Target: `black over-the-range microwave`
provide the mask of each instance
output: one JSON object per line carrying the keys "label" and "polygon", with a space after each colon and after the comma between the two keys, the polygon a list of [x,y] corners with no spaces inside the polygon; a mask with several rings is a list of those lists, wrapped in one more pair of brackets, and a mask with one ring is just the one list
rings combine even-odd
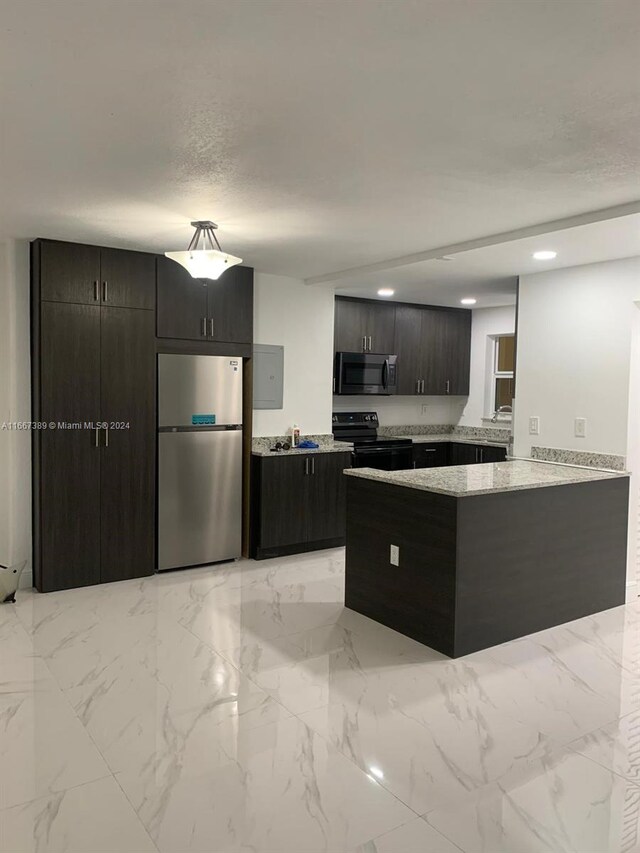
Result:
{"label": "black over-the-range microwave", "polygon": [[335,358],[334,393],[340,395],[392,395],[396,393],[396,355],[369,353],[337,352]]}

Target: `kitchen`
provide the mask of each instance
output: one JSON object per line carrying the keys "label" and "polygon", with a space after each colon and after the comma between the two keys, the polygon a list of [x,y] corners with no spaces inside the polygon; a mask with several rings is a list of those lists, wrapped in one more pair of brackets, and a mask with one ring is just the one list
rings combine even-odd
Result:
{"label": "kitchen", "polygon": [[613,853],[640,845],[638,789],[640,490],[640,205],[637,200],[637,8],[624,1],[575,13],[575,4],[306,3],[121,4],[27,3],[7,10],[0,64],[5,72],[0,263],[0,599],[0,853],[364,853],[487,853],[556,850]]}

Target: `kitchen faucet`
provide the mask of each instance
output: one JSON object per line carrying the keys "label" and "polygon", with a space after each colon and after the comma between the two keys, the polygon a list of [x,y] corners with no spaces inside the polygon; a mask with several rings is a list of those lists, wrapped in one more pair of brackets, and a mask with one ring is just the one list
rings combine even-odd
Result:
{"label": "kitchen faucet", "polygon": [[504,405],[499,407],[495,410],[491,419],[491,423],[496,423],[500,414],[507,413],[512,414],[512,406]]}

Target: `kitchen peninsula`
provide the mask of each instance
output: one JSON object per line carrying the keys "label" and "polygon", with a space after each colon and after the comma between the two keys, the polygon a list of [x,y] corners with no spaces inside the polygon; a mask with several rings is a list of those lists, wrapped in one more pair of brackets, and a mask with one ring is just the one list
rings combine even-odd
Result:
{"label": "kitchen peninsula", "polygon": [[523,460],[498,463],[403,471],[383,471],[366,468],[346,470],[347,488],[346,606],[454,658],[625,603],[628,496],[629,482],[627,474]]}

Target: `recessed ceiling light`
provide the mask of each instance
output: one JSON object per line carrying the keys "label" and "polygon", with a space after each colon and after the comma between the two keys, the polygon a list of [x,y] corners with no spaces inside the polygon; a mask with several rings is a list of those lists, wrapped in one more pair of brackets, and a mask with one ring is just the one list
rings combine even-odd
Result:
{"label": "recessed ceiling light", "polygon": [[387,288],[382,288],[377,291],[378,296],[387,297],[393,296],[395,292],[393,289]]}
{"label": "recessed ceiling light", "polygon": [[383,779],[384,775],[383,771],[379,768],[372,765],[369,769],[371,774],[377,778],[379,779]]}
{"label": "recessed ceiling light", "polygon": [[538,251],[533,254],[533,258],[537,260],[549,260],[554,259],[558,254],[554,251],[550,250],[541,250],[543,251]]}
{"label": "recessed ceiling light", "polygon": [[462,298],[460,301],[461,304],[466,305],[472,305],[476,304],[477,300],[474,298]]}

